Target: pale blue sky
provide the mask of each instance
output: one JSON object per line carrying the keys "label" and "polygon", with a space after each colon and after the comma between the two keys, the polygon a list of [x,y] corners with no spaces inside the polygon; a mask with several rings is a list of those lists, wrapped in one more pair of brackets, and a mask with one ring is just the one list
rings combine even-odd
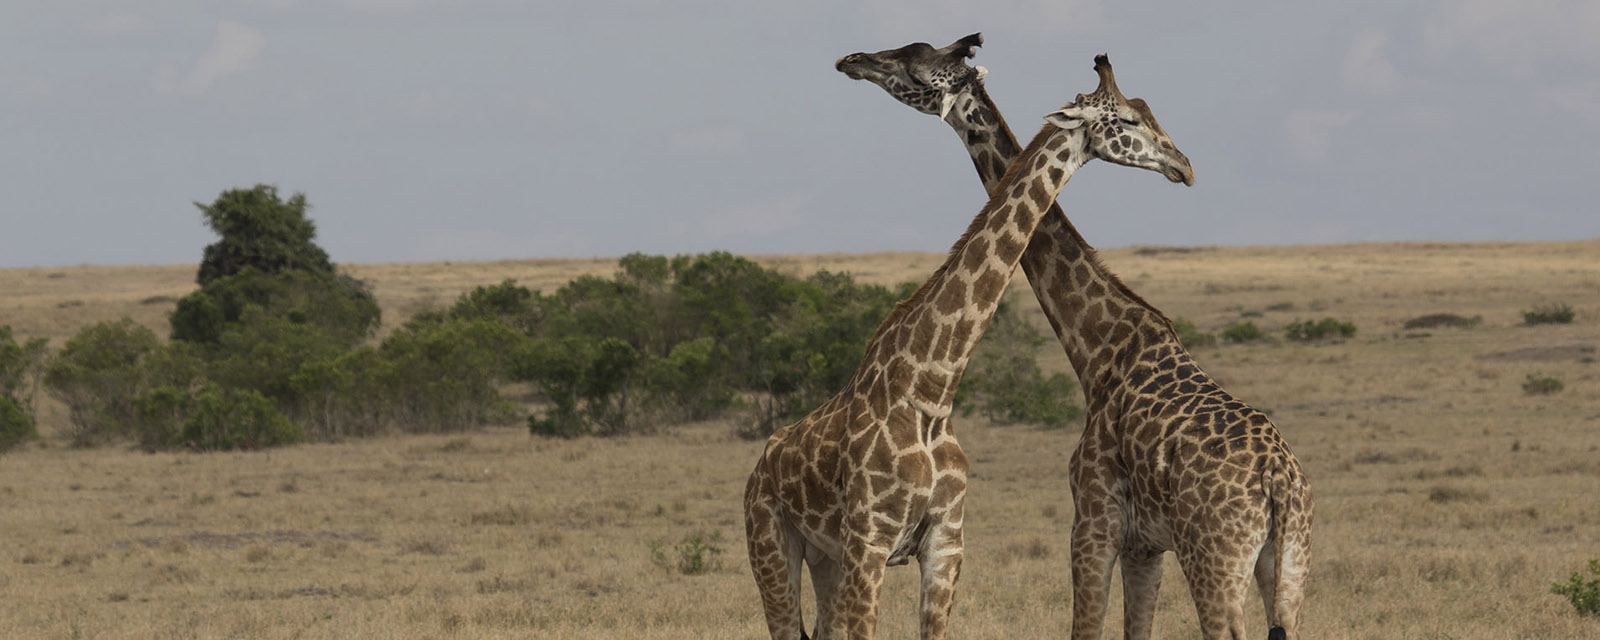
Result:
{"label": "pale blue sky", "polygon": [[1186,190],[1154,174],[1098,163],[1081,170],[1059,199],[1087,239],[1101,247],[1153,244],[1275,244],[1397,240],[1553,240],[1600,237],[1594,178],[1600,165],[1600,2],[1427,1],[1138,3],[1085,0],[1016,0],[992,8],[961,0],[774,3],[722,0],[524,1],[512,0],[13,0],[0,8],[0,266],[195,263],[212,237],[192,205],[231,187],[267,182],[308,195],[323,245],[337,262],[423,261],[732,251],[743,254],[947,249],[985,199],[961,146],[947,127],[832,69],[838,56],[927,40],[940,47],[970,32],[983,31],[989,90],[1021,138],[1031,137],[1045,113],[1095,85],[1091,56],[1109,52],[1125,94],[1144,97],[1196,168],[1197,185]]}

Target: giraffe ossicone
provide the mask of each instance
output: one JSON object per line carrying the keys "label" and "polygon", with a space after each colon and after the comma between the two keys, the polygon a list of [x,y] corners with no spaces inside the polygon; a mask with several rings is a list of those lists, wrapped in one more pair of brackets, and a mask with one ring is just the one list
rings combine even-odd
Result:
{"label": "giraffe ossicone", "polygon": [[[1071,484],[1076,512],[1072,531],[1073,639],[1098,638],[1106,609],[1112,568],[1121,559],[1123,573],[1125,637],[1138,640],[1150,635],[1164,551],[1176,552],[1193,593],[1204,638],[1245,637],[1243,603],[1252,572],[1265,606],[1270,638],[1297,638],[1309,556],[1312,501],[1308,480],[1267,416],[1232,397],[1203,372],[1177,338],[1166,316],[1120,282],[1052,201],[1020,261],[1035,294],[1075,370],[1088,406],[1085,430],[1072,459]],[[867,79],[911,107],[940,116],[961,138],[986,189],[999,193],[1006,167],[1023,152],[981,82],[936,85],[927,81],[937,71],[940,77],[964,77],[965,57],[950,56],[953,46],[982,42],[976,33],[943,50],[921,43],[871,54],[857,53],[841,58],[835,67],[855,79]],[[1143,153],[1150,144],[1171,144],[1141,99],[1121,99],[1107,60],[1096,58],[1103,84],[1091,100],[1103,107],[1098,126],[1154,130],[1149,136],[1099,135],[1110,153]],[[1172,168],[1159,169],[1171,179],[1192,183],[1193,176]],[[920,106],[931,101],[954,106],[937,113]]]}
{"label": "giraffe ossicone", "polygon": [[[1187,158],[1167,141],[1140,154],[1103,138],[1109,135],[1150,136],[1150,130],[1129,131],[1105,124],[1116,99],[1090,104],[1106,86],[1107,63],[1098,92],[1084,96],[1060,117],[1077,122],[1066,128],[1047,122],[952,248],[946,260],[911,297],[899,303],[868,344],[861,364],[846,388],[800,420],[772,434],[746,485],[745,508],[749,555],[772,638],[784,640],[806,637],[800,609],[801,562],[809,566],[817,602],[816,639],[873,638],[884,568],[916,559],[921,567],[920,630],[924,639],[944,638],[962,560],[967,460],[949,424],[950,405],[973,348],[986,328],[1033,233],[1051,202],[1077,169],[1095,158],[1193,179]],[[973,83],[979,74],[964,64],[929,71],[925,80],[949,87]],[[942,96],[936,91],[909,99],[906,103],[937,114]],[[982,39],[974,35],[936,55],[969,56]]]}

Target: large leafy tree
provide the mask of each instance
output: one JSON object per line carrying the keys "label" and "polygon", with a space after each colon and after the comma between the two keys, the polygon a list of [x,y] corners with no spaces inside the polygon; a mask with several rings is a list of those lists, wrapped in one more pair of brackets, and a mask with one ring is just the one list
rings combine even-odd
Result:
{"label": "large leafy tree", "polygon": [[[210,357],[221,355],[215,348],[231,333],[260,334],[261,325],[274,325],[310,335],[309,343],[321,342],[332,348],[346,349],[369,337],[381,321],[378,304],[362,282],[337,272],[327,253],[314,243],[315,226],[305,214],[309,206],[303,193],[281,200],[275,186],[259,184],[252,188],[224,190],[210,206],[197,203],[207,223],[221,238],[205,248],[197,279],[202,288],[180,300],[171,317],[172,339],[205,346]],[[272,342],[270,331],[263,337]],[[232,349],[241,354],[249,349]]]}
{"label": "large leafy tree", "polygon": [[327,253],[313,242],[315,226],[306,214],[309,205],[303,193],[295,193],[286,200],[281,199],[274,185],[258,184],[250,189],[232,189],[223,192],[209,205],[196,202],[208,226],[221,237],[218,241],[205,247],[196,282],[202,286],[250,267],[267,274],[296,270],[332,275],[334,267]]}

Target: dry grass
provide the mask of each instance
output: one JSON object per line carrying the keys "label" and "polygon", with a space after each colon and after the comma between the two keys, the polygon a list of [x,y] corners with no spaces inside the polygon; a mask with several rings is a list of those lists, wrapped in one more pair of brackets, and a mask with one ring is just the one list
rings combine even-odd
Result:
{"label": "dry grass", "polygon": [[[141,454],[118,448],[70,450],[56,437],[59,416],[46,415],[46,439],[0,459],[0,637],[764,638],[755,588],[744,560],[740,494],[760,444],[735,439],[729,423],[692,424],[659,436],[612,440],[541,441],[512,426],[453,436],[399,436],[243,454]],[[1305,619],[1307,638],[1600,638],[1600,621],[1578,617],[1549,587],[1600,553],[1600,378],[1591,347],[1600,342],[1600,242],[1490,245],[1367,245],[1106,253],[1106,261],[1152,303],[1211,332],[1247,316],[1269,333],[1297,318],[1335,316],[1358,325],[1355,338],[1333,345],[1269,343],[1204,349],[1196,356],[1236,394],[1270,411],[1314,479],[1317,501],[1316,547]],[[958,427],[975,472],[969,498],[968,554],[953,627],[962,638],[1060,637],[1069,626],[1067,459],[1077,434],[965,422]],[[141,304],[145,299],[186,293],[193,267],[80,268],[0,271],[1,321],[28,335],[67,336],[84,322],[127,314],[160,330],[170,302]],[[446,303],[468,287],[512,277],[547,291],[576,273],[610,274],[605,261],[529,261],[442,265],[357,265],[350,271],[374,283],[390,324],[429,303]],[[922,278],[941,257],[928,253],[766,259],[800,273],[827,266],[885,283]],[[880,627],[883,637],[915,636],[915,570],[889,570]],[[1157,616],[1156,638],[1197,638],[1192,606],[1178,570],[1170,560]],[[714,532],[722,535],[722,567],[696,576],[656,562],[652,551]],[[1558,299],[1573,305],[1578,317],[1571,325],[1522,326],[1520,310]],[[1476,327],[1404,330],[1405,320],[1434,312],[1484,317]],[[1526,396],[1519,385],[1534,370],[1559,377],[1567,389],[1550,396]],[[1113,602],[1106,633],[1115,636],[1120,604]],[[1065,358],[1047,349],[1049,368],[1065,369]]]}

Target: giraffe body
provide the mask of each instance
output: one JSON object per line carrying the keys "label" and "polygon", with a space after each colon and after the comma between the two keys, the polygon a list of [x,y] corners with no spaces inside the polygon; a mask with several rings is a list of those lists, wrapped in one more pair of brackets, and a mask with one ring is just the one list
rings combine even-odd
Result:
{"label": "giraffe body", "polygon": [[[1297,638],[1304,579],[1309,560],[1311,505],[1309,482],[1268,417],[1228,394],[1205,374],[1179,342],[1166,317],[1119,281],[1052,201],[1020,263],[1084,390],[1087,407],[1086,429],[1072,458],[1070,482],[1076,511],[1071,537],[1074,596],[1073,639],[1099,638],[1114,564],[1123,563],[1125,638],[1149,638],[1164,552],[1176,553],[1194,597],[1205,638],[1244,638],[1243,603],[1252,574],[1264,601],[1272,637]],[[983,40],[975,33],[941,50],[921,43],[879,53],[846,55],[835,66],[850,77],[874,82],[907,105],[946,120],[962,139],[986,188],[993,190],[1019,148],[982,84],[984,69],[965,64]],[[1095,94],[1103,109],[1120,114],[1107,127],[1154,121],[1141,100],[1124,100],[1116,91]],[[1141,151],[1149,143],[1116,136],[1119,145]]]}
{"label": "giraffe body", "polygon": [[[1110,155],[1100,112],[1080,93],[1078,102],[1046,116],[1048,122],[1022,154],[939,268],[912,296],[898,305],[868,344],[861,366],[845,389],[802,419],[773,433],[747,484],[745,503],[749,553],[771,635],[776,640],[806,637],[800,611],[800,562],[809,565],[818,604],[816,638],[873,638],[877,604],[885,567],[917,560],[921,569],[921,637],[944,638],[962,558],[967,461],[950,427],[951,402],[972,350],[984,331],[1035,228],[1056,195],[1079,167],[1096,157],[1159,171],[1178,182],[1193,182],[1187,159],[1173,147],[1137,159],[1128,154]],[[1111,68],[1102,56],[1096,60],[1104,88]]]}

